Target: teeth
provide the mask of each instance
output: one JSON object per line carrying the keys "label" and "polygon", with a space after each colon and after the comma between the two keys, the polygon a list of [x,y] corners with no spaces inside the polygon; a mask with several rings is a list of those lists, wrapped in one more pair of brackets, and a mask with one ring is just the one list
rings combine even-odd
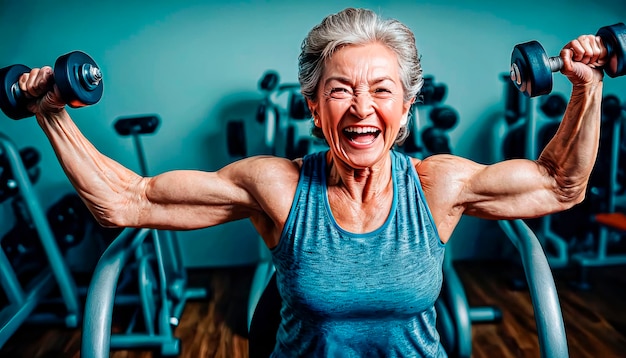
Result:
{"label": "teeth", "polygon": [[349,128],[345,128],[344,131],[351,133],[363,134],[368,133],[375,133],[379,130],[373,127],[347,127]]}

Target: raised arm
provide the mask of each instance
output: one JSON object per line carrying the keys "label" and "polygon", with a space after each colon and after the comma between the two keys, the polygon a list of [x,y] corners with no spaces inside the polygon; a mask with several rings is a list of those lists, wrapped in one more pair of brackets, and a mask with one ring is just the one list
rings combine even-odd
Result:
{"label": "raised arm", "polygon": [[573,86],[569,102],[557,132],[541,153],[536,161],[517,160],[507,161],[489,166],[471,166],[469,178],[465,192],[466,213],[483,217],[498,218],[535,217],[566,209],[580,202],[584,199],[589,177],[594,166],[598,150],[601,116],[602,88],[603,73],[599,68],[607,62],[607,50],[599,37],[585,34],[570,42],[561,49],[560,55],[564,63],[561,72],[568,77]]}
{"label": "raised arm", "polygon": [[434,218],[444,242],[448,238],[462,214],[492,219],[528,218],[541,216],[567,209],[580,202],[584,199],[589,177],[595,163],[599,144],[603,72],[599,69],[606,61],[606,49],[598,36],[586,35],[569,42],[559,53],[564,62],[561,72],[567,76],[573,85],[571,96],[558,131],[535,161],[522,159],[509,160],[491,165],[482,165],[466,159],[448,155],[436,155],[419,162],[416,166]]}
{"label": "raised arm", "polygon": [[22,76],[19,82],[22,90],[33,99],[28,109],[36,114],[37,121],[47,136],[67,176],[94,216],[104,226],[148,227],[174,229],[193,229],[211,226],[230,221],[250,217],[258,228],[269,228],[274,223],[279,223],[286,214],[282,208],[291,202],[277,204],[272,193],[295,189],[295,184],[291,187],[289,183],[297,183],[298,168],[296,164],[285,159],[266,157],[247,158],[231,164],[216,172],[186,171],[172,171],[150,178],[142,177],[101,153],[87,140],[69,116],[55,86],[49,91],[52,71],[48,66]]}

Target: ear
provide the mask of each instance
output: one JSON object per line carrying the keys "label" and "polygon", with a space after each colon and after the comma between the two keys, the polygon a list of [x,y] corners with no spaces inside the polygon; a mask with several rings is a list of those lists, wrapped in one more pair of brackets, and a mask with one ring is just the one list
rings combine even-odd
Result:
{"label": "ear", "polygon": [[314,120],[314,124],[316,127],[320,127],[321,125],[319,122],[319,116],[317,112],[318,104],[318,103],[307,98],[306,97],[306,102],[312,116]]}
{"label": "ear", "polygon": [[407,124],[408,120],[408,112],[405,112],[402,116],[400,123],[401,126],[403,126]]}
{"label": "ear", "polygon": [[404,102],[403,107],[403,111],[401,121],[400,123],[402,127],[403,126],[408,122],[408,117],[411,107],[415,100],[415,98],[414,98],[409,101]]}

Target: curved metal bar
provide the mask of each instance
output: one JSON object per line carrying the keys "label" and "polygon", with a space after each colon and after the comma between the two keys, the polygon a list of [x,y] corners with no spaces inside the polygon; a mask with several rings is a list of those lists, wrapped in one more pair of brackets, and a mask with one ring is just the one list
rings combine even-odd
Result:
{"label": "curved metal bar", "polygon": [[541,357],[552,358],[569,358],[567,340],[558,295],[550,267],[542,246],[532,230],[528,227],[524,221],[518,219],[509,221],[501,220],[497,222],[518,250],[521,258],[529,288],[533,307],[539,342]]}
{"label": "curved metal bar", "polygon": [[444,277],[445,283],[442,292],[448,305],[452,319],[455,323],[456,343],[455,349],[458,357],[470,357],[472,352],[472,333],[470,315],[470,309],[463,284],[450,261],[444,267]]}
{"label": "curved metal bar", "polygon": [[77,326],[80,314],[80,305],[78,297],[78,292],[70,271],[57,244],[43,209],[36,194],[26,169],[22,161],[18,150],[9,137],[0,132],[0,153],[4,152],[4,154],[7,158],[11,168],[13,176],[18,185],[20,193],[28,209],[29,213],[39,235],[40,240],[45,251],[50,264],[51,269],[59,287],[65,305],[68,312],[67,324],[71,326]]}
{"label": "curved metal bar", "polygon": [[127,261],[134,256],[135,248],[142,243],[151,230],[147,229],[137,229],[127,228],[112,242],[102,255],[95,268],[88,291],[85,307],[82,333],[81,354],[82,358],[104,358],[109,357],[111,336],[112,314],[116,289],[121,272]]}

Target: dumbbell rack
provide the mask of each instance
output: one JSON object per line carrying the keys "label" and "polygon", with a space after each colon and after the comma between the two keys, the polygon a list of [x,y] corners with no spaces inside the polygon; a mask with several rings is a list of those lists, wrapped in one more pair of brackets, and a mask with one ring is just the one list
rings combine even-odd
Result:
{"label": "dumbbell rack", "polygon": [[[0,249],[0,271],[2,275],[0,282],[8,300],[8,304],[0,312],[0,347],[4,345],[7,341],[24,322],[29,321],[44,323],[57,323],[61,321],[68,327],[73,328],[77,327],[81,319],[81,308],[76,284],[57,244],[46,217],[32,186],[28,173],[21,160],[19,152],[13,142],[5,134],[0,133],[0,154],[6,156],[16,185],[36,228],[50,266],[31,279],[28,287],[23,287],[16,274],[4,251]],[[46,298],[53,289],[58,286],[65,309],[64,314],[33,314],[38,305]]]}

